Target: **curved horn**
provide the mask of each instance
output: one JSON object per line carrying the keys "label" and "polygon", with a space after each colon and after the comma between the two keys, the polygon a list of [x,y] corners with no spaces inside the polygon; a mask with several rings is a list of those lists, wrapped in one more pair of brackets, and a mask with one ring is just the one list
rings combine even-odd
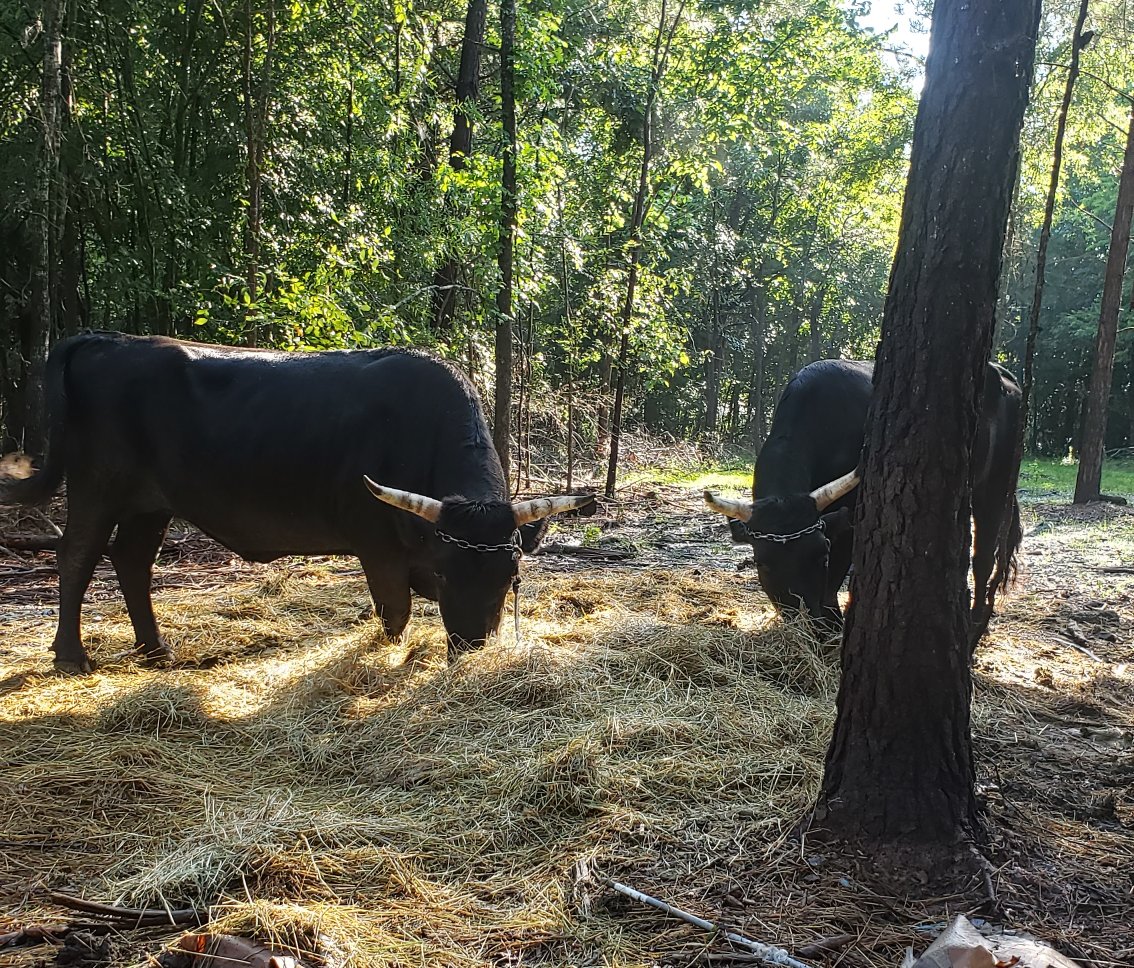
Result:
{"label": "curved horn", "polygon": [[426,496],[402,490],[391,488],[378,484],[364,474],[364,480],[368,488],[377,499],[393,506],[415,514],[430,522],[437,523],[442,510],[442,502]]}
{"label": "curved horn", "polygon": [[582,508],[594,500],[594,495],[574,495],[567,496],[547,497],[534,499],[512,504],[516,528],[552,515]]}
{"label": "curved horn", "polygon": [[748,502],[717,497],[707,489],[704,493],[704,501],[709,508],[732,518],[746,523],[750,521],[753,513],[753,505]]}
{"label": "curved horn", "polygon": [[820,513],[831,504],[851,491],[860,483],[857,469],[811,492],[810,497],[815,501],[817,509]]}

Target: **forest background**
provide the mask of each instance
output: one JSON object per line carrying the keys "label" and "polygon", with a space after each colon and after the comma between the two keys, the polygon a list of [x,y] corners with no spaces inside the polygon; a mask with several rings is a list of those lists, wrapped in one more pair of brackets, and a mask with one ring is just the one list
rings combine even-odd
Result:
{"label": "forest background", "polygon": [[[800,364],[823,357],[873,358],[896,239],[921,67],[907,32],[875,32],[868,4],[805,0],[537,0],[488,6],[487,0],[181,0],[46,0],[39,6],[0,0],[0,409],[5,445],[39,450],[43,431],[35,408],[34,365],[54,340],[85,327],[303,350],[393,344],[423,346],[459,362],[508,419],[514,471],[578,465],[606,453],[615,407],[624,406],[621,425],[701,443],[718,452],[755,450],[763,440],[779,390]],[[1061,456],[1077,450],[1134,81],[1134,14],[1124,0],[1094,0],[1068,130],[1050,248],[1027,444],[1033,454]],[[1020,371],[1054,134],[1078,2],[1050,0],[1045,9],[998,314],[998,358]],[[1112,453],[1134,448],[1134,344],[1127,307],[1120,325],[1106,444]],[[1129,272],[1121,305],[1131,307]]]}

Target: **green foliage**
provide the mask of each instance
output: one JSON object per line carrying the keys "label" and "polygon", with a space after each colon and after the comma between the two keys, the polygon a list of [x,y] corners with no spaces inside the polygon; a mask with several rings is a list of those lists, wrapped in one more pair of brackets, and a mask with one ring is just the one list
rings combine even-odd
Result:
{"label": "green foliage", "polygon": [[[475,136],[472,156],[455,169],[448,154],[465,7],[454,0],[251,0],[249,7],[192,0],[95,0],[70,6],[65,42],[72,94],[63,147],[65,219],[57,226],[60,286],[59,333],[84,325],[230,342],[248,339],[299,350],[397,343],[428,346],[464,364],[484,390],[491,386],[501,145],[495,8],[490,6],[480,96],[469,110]],[[908,78],[887,64],[876,36],[857,26],[853,9],[827,0],[697,2],[683,6],[652,119],[654,156],[639,253],[640,277],[629,334],[628,424],[747,446],[757,441],[787,376],[813,356],[872,357],[895,243],[915,104]],[[517,10],[518,206],[515,277],[519,399],[562,450],[569,395],[580,444],[593,450],[605,417],[626,283],[630,216],[641,162],[645,103],[661,0],[535,0]],[[1083,63],[1099,80],[1083,83],[1069,138],[1068,173],[1053,236],[1033,445],[1062,454],[1073,437],[1093,332],[1123,122],[1120,101],[1103,83],[1130,90],[1130,60],[1122,55],[1118,0],[1098,0],[1098,35]],[[37,122],[40,42],[26,7],[0,0],[0,173],[5,179],[0,309],[6,322],[0,381],[10,431],[18,431],[20,322],[27,308],[27,252],[35,227],[28,208],[41,137]],[[1002,335],[1004,360],[1016,364],[1060,72],[1044,67],[1030,117]],[[250,70],[266,99],[258,259],[250,261],[244,38]],[[434,328],[434,272],[451,259],[459,266],[455,324]],[[1046,13],[1043,62],[1065,58],[1071,0],[1061,0]],[[1122,419],[1134,350],[1122,335],[1112,447],[1124,444],[1131,421]]]}

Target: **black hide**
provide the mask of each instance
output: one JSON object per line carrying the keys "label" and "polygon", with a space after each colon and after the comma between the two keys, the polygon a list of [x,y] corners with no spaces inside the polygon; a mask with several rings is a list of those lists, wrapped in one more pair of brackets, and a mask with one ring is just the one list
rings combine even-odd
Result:
{"label": "black hide", "polygon": [[[111,555],[141,649],[151,659],[169,654],[152,618],[150,572],[171,516],[184,517],[247,560],[266,562],[285,555],[351,554],[362,564],[377,612],[391,637],[402,633],[410,614],[411,590],[439,601],[452,650],[478,644],[496,628],[517,564],[509,550],[480,552],[440,541],[437,530],[471,543],[506,546],[516,530],[506,484],[475,389],[457,370],[420,352],[392,349],[297,353],[217,347],[157,338],[94,332],[63,341],[52,351],[47,370],[50,440],[46,464],[34,478],[4,486],[0,498],[23,502],[42,500],[67,477],[69,522],[59,548],[60,620],[54,646],[57,665],[90,669],[80,638],[79,609],[95,564],[117,527]],[[438,524],[377,501],[363,484],[364,474],[383,485],[445,500]],[[523,529],[524,546],[533,548],[545,530],[543,521]]]}

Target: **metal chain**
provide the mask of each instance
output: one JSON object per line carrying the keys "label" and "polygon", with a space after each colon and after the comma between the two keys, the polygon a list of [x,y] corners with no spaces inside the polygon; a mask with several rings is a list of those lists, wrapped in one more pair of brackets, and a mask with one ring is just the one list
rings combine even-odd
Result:
{"label": "metal chain", "polygon": [[482,553],[488,553],[504,551],[511,552],[513,559],[517,561],[523,557],[523,552],[520,533],[518,529],[514,531],[509,542],[491,545],[482,543],[472,543],[458,537],[453,536],[437,528],[435,532],[443,542],[452,543],[465,550],[470,550]]}
{"label": "metal chain", "polygon": [[785,544],[822,528],[823,524],[821,519],[810,526],[790,534],[779,534],[756,532],[751,531],[745,523],[745,529],[750,537],[755,540],[765,540],[780,544]]}

